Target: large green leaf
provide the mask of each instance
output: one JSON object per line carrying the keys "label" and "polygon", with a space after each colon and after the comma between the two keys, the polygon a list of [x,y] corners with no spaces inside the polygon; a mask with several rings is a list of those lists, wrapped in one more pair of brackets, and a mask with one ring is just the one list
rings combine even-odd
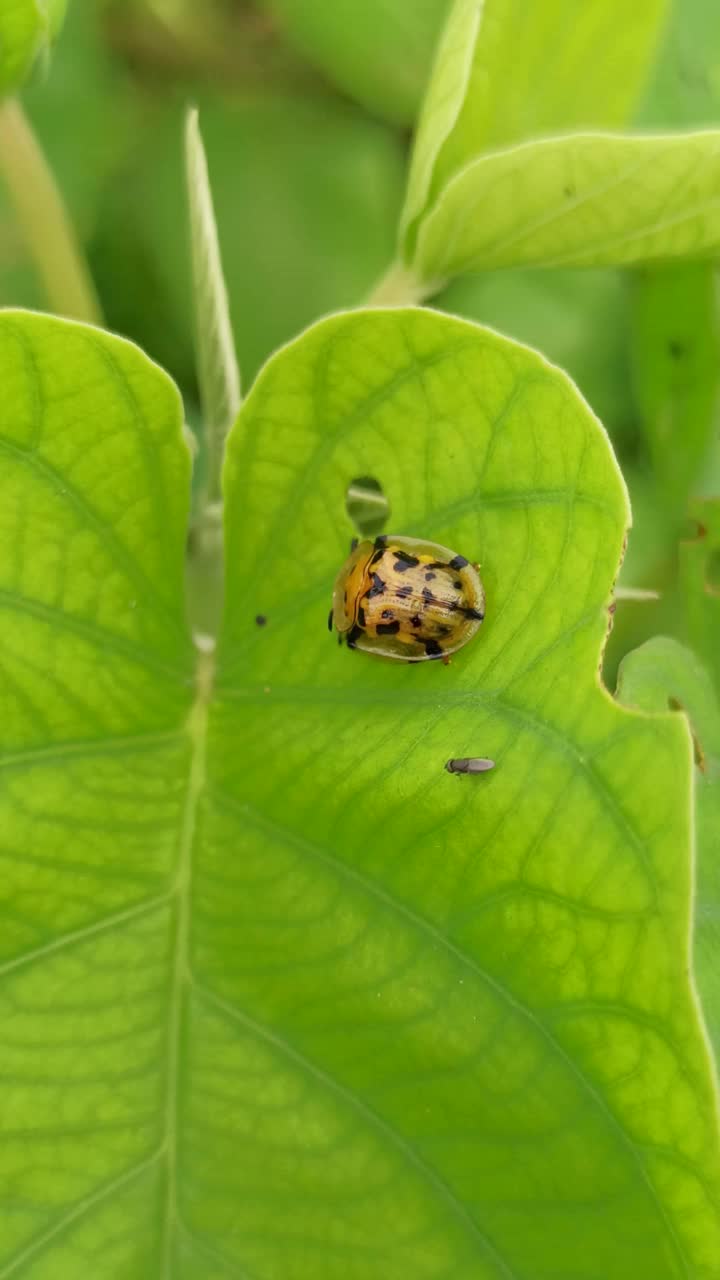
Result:
{"label": "large green leaf", "polygon": [[62,22],[67,0],[3,0],[0,10],[0,96],[18,88],[26,78],[39,54],[47,49],[51,40],[56,36]]}
{"label": "large green leaf", "polygon": [[329,5],[326,0],[263,0],[264,5],[278,17],[284,34],[342,90],[372,111],[400,124],[413,125],[427,79],[438,33],[449,6],[449,0],[413,0],[412,6],[401,0],[335,0]]}
{"label": "large green leaf", "polygon": [[[348,1236],[366,1248],[355,1274],[573,1275],[583,1255],[595,1276],[682,1275],[715,1263],[716,1138],[707,1070],[684,966],[688,911],[688,740],[682,725],[630,717],[599,689],[595,670],[626,517],[624,492],[603,434],[565,379],[536,356],[475,327],[432,314],[400,312],[339,317],[318,325],[269,364],[246,401],[228,458],[228,609],[208,761],[211,782],[202,822],[210,843],[195,882],[217,936],[197,948],[207,1007],[198,1013],[197,1071],[213,1072],[218,1053],[232,1051],[236,1078],[195,1117],[194,1148],[209,1172],[213,1154],[201,1124],[211,1125],[235,1174],[212,1180],[225,1251],[255,1274],[337,1275]],[[489,598],[485,633],[449,668],[387,666],[334,647],[322,631],[333,574],[346,549],[341,497],[349,477],[371,471],[381,480],[397,527],[480,556]],[[261,1150],[263,1203],[289,1191],[281,1220],[263,1216],[265,1236],[244,1246],[231,1235]],[[442,771],[448,755],[476,753],[498,760],[487,786],[467,787]],[[320,1203],[342,1183],[330,1252]],[[690,1131],[706,1153],[704,1192],[692,1173]],[[259,1117],[243,1095],[259,1074],[268,1080]],[[690,1092],[677,1075],[687,1033],[693,1043]],[[682,1204],[685,1193],[709,1215],[692,1234]],[[675,1124],[665,1088],[677,1095],[682,1121]],[[250,749],[240,748],[236,724],[241,712]],[[304,1240],[303,1261],[291,1263],[297,1231]],[[240,1216],[249,1232],[258,1212],[251,1206]]]}
{"label": "large green leaf", "polygon": [[[720,1252],[720,1166],[713,1086],[687,969],[690,743],[682,718],[652,719],[620,709],[598,685],[597,665],[628,512],[624,490],[604,434],[566,378],[533,353],[477,327],[430,312],[398,310],[340,315],[320,323],[271,361],[250,393],[230,439],[227,466],[227,607],[214,696],[209,654],[200,661],[193,693],[180,594],[189,477],[177,398],[164,376],[128,345],[85,328],[16,312],[0,318],[2,500],[4,782],[0,831],[4,892],[0,1274],[38,1280],[241,1277],[292,1280],[518,1277],[711,1278]],[[482,632],[451,664],[388,665],[337,647],[324,628],[333,577],[347,549],[346,483],[363,473],[383,482],[398,530],[431,537],[481,559],[489,610]],[[442,765],[455,754],[490,754],[497,766],[486,778],[451,778]]]}
{"label": "large green leaf", "polygon": [[720,132],[650,137],[597,134],[579,134],[541,140],[480,157],[449,182],[420,227],[412,266],[420,280],[438,283],[461,273],[518,265],[567,266],[626,266],[641,262],[715,257],[720,247],[720,220],[717,197]]}
{"label": "large green leaf", "polygon": [[579,128],[614,128],[625,124],[644,81],[655,49],[667,0],[639,0],[630,7],[621,0],[579,6],[572,0],[546,0],[530,7],[524,0],[455,0],[439,46],[420,120],[402,225],[412,243],[415,223],[453,176],[483,151],[544,134]]}
{"label": "large green leaf", "polygon": [[183,561],[189,490],[189,457],[182,442],[180,398],[168,379],[133,347],[92,329],[26,313],[0,313],[0,443],[3,533],[0,554],[0,704],[2,708],[0,847],[2,914],[0,1213],[0,1271],[25,1278],[153,1277],[167,1129],[162,1102],[168,1091],[168,1018],[180,850],[190,767],[186,721],[192,701],[193,661],[182,612]]}
{"label": "large green leaf", "polygon": [[683,710],[688,716],[692,727],[695,746],[695,786],[697,853],[697,902],[694,915],[694,950],[698,982],[716,1057],[720,1050],[720,706],[713,684],[704,668],[692,652],[671,639],[658,636],[630,654],[621,663],[617,695],[628,705],[647,711]]}

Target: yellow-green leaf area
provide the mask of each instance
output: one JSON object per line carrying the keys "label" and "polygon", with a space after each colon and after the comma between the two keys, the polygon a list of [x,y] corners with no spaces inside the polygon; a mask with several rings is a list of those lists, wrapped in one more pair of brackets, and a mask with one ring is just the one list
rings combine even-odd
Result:
{"label": "yellow-green leaf area", "polygon": [[48,47],[51,39],[55,37],[62,22],[66,5],[64,0],[3,0],[0,10],[0,95],[13,91],[20,87],[29,73],[39,53]]}
{"label": "yellow-green leaf area", "polygon": [[578,6],[571,0],[546,0],[530,7],[522,0],[455,0],[439,44],[418,127],[403,223],[409,242],[413,241],[415,225],[440,194],[450,179],[482,153],[532,138],[577,129],[622,127],[627,121],[651,65],[667,7],[666,0],[639,0],[630,8],[620,0]]}
{"label": "yellow-green leaf area", "polygon": [[[188,1227],[242,1273],[271,1277],[403,1277],[711,1277],[720,1249],[718,1144],[713,1083],[687,968],[690,897],[690,742],[682,720],[645,717],[617,706],[599,684],[597,668],[629,512],[625,491],[604,432],[566,377],[534,353],[479,327],[429,312],[398,310],[335,316],[313,327],[266,365],[240,413],[226,462],[227,605],[210,726],[194,873],[195,916],[188,1077],[199,1082],[188,1111],[186,1208]],[[348,550],[345,487],[358,474],[379,479],[393,510],[392,532],[431,538],[481,563],[488,613],[479,635],[450,665],[384,663],[337,646],[325,627],[333,579]],[[497,767],[479,779],[450,777],[444,761],[462,755],[490,755]]]}
{"label": "yellow-green leaf area", "polygon": [[194,657],[184,624],[183,570],[189,491],[189,456],[181,436],[181,400],[168,378],[132,345],[88,327],[27,313],[0,314],[0,809],[0,1094],[0,1274],[30,1280],[156,1276],[164,1227],[171,1124],[165,1100],[173,1089],[171,1000],[178,873],[192,753],[185,727],[192,699]]}
{"label": "yellow-green leaf area", "polygon": [[628,266],[636,263],[715,258],[720,244],[720,219],[717,212],[716,190],[720,133],[709,130],[685,135],[641,135],[579,134],[544,139],[479,157],[449,181],[419,228],[413,267],[418,278],[437,282],[465,273],[520,265],[554,267]]}
{"label": "yellow-green leaf area", "polygon": [[[598,685],[597,666],[628,515],[625,491],[603,431],[566,378],[533,353],[478,327],[434,313],[398,310],[340,315],[318,324],[267,364],[233,428],[226,467],[227,605],[214,691],[209,646],[195,662],[186,630],[183,585],[190,469],[177,391],[134,346],[85,326],[17,312],[0,314],[0,614],[2,951],[0,955],[0,1275],[17,1280],[198,1280],[217,1275],[290,1280],[516,1277],[713,1277],[719,1252],[717,1140],[713,1084],[688,972],[691,742],[682,718],[647,716],[618,707]],[[345,487],[361,474],[381,481],[398,532],[435,539],[481,562],[489,613],[477,638],[446,667],[383,663],[338,647],[325,628],[332,582],[349,544]],[[453,778],[442,767],[449,756],[478,754],[497,762],[485,777]]]}

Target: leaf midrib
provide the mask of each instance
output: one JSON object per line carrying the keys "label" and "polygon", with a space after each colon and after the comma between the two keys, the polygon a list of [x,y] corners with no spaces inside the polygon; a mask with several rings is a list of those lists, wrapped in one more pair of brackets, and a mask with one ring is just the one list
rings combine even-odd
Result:
{"label": "leaf midrib", "polygon": [[199,801],[206,784],[206,755],[208,714],[215,667],[214,652],[198,651],[195,699],[187,721],[187,729],[191,743],[191,752],[187,796],[181,823],[175,889],[177,904],[168,1014],[164,1153],[166,1160],[166,1191],[161,1248],[160,1280],[171,1280],[173,1269],[173,1248],[178,1216],[177,1166],[178,1162],[178,1085],[180,1061],[180,1047],[184,993],[189,981],[190,896],[192,876],[192,856],[195,839]]}

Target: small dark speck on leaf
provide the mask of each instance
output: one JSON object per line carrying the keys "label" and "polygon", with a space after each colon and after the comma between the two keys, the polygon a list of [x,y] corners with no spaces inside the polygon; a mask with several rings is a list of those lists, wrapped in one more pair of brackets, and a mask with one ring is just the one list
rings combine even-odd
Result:
{"label": "small dark speck on leaf", "polygon": [[686,353],[685,345],[681,342],[673,339],[668,342],[668,351],[672,358],[677,360],[683,357]]}
{"label": "small dark speck on leaf", "polygon": [[564,195],[568,198],[573,198],[576,194],[576,189],[573,185],[569,184],[564,187]]}
{"label": "small dark speck on leaf", "polygon": [[262,627],[266,625],[267,621],[267,617],[261,614],[257,614],[255,618],[256,626]]}

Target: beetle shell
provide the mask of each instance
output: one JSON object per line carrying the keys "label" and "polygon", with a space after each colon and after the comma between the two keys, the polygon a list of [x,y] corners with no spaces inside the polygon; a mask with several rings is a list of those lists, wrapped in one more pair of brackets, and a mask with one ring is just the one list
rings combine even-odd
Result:
{"label": "beetle shell", "polygon": [[331,622],[347,645],[381,657],[406,661],[445,659],[465,645],[476,633],[484,618],[484,592],[477,570],[465,557],[435,543],[407,537],[381,536],[372,541],[366,540],[359,543],[343,566],[335,583]]}

